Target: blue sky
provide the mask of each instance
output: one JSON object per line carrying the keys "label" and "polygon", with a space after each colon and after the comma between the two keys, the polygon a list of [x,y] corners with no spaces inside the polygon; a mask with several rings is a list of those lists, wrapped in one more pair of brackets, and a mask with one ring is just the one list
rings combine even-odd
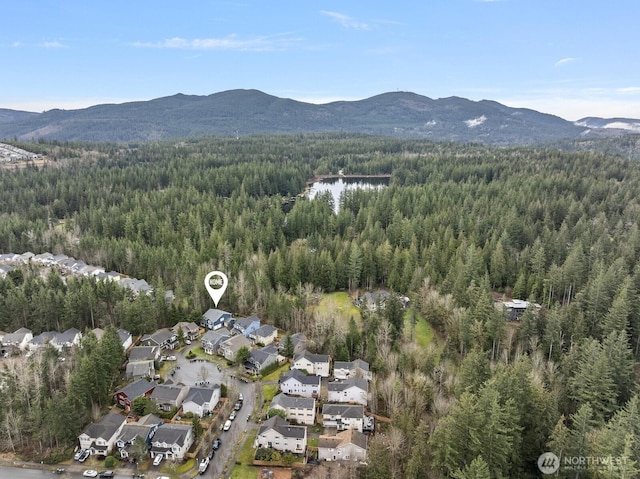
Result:
{"label": "blue sky", "polygon": [[640,118],[640,27],[640,0],[509,0],[311,1],[111,0],[104,2],[69,0],[4,0],[0,33],[0,107],[38,111],[54,108],[72,109],[97,104],[149,99],[179,93],[203,95],[236,88],[255,88],[273,95],[317,103],[360,99],[390,91],[410,91],[433,98],[460,96],[475,100],[491,99],[513,106],[532,108],[574,120],[586,116],[622,116]]}

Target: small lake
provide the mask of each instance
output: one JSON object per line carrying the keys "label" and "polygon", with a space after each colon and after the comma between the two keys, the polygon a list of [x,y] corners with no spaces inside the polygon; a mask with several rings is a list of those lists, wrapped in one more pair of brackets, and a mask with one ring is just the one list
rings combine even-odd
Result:
{"label": "small lake", "polygon": [[308,195],[310,199],[314,199],[319,194],[330,192],[333,198],[335,212],[337,213],[339,209],[340,197],[344,191],[359,189],[380,189],[389,185],[390,177],[374,177],[366,176],[360,177],[354,176],[352,177],[334,177],[326,178],[313,182],[308,189]]}

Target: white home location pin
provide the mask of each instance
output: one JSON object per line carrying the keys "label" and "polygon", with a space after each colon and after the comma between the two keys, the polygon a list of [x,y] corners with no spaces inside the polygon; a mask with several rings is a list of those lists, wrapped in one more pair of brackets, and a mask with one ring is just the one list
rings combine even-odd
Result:
{"label": "white home location pin", "polygon": [[207,290],[214,302],[216,307],[218,304],[228,285],[228,280],[227,276],[223,273],[219,271],[213,271],[208,273],[204,280],[204,283]]}

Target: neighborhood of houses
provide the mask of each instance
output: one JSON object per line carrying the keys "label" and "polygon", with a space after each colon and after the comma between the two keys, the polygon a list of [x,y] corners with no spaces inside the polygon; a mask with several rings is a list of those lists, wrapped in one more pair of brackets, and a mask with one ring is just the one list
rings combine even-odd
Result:
{"label": "neighborhood of houses", "polygon": [[36,154],[8,144],[0,143],[0,163],[16,161],[32,160],[36,159],[40,157],[40,155]]}
{"label": "neighborhood of houses", "polygon": [[[201,417],[222,413],[218,406],[222,398],[222,386],[204,380],[189,384],[173,381],[174,368],[164,379],[155,369],[164,362],[176,360],[176,349],[186,344],[189,349],[202,348],[202,354],[223,357],[229,364],[237,363],[242,347],[249,351],[243,364],[236,364],[242,372],[254,377],[290,362],[290,367],[278,380],[279,393],[268,404],[266,420],[260,424],[253,448],[281,451],[305,458],[312,452],[315,459],[327,461],[367,461],[367,435],[375,431],[374,416],[366,412],[371,399],[369,385],[373,378],[367,362],[361,359],[350,361],[333,361],[329,355],[311,352],[311,346],[303,333],[280,335],[278,329],[254,316],[235,318],[232,313],[218,309],[210,309],[202,315],[200,323],[180,322],[170,328],[162,328],[136,338],[122,328],[117,332],[128,359],[124,368],[125,384],[114,393],[114,403],[118,406],[99,421],[89,424],[78,438],[80,448],[86,456],[107,456],[117,452],[122,459],[130,458],[136,440],[144,441],[151,457],[157,461],[186,459],[196,440],[191,423],[180,420],[179,416],[190,415]],[[71,274],[118,282],[134,292],[147,294],[153,290],[146,282],[95,267],[63,255],[25,253],[0,255],[0,274],[5,276],[17,265],[27,263],[56,268],[63,274]],[[26,327],[11,333],[0,332],[0,352],[2,356],[27,357],[49,344],[62,353],[81,344],[82,332],[74,328],[62,332],[48,331],[35,335]],[[149,398],[161,412],[175,411],[174,419],[163,419],[153,414],[140,417],[132,417],[132,404],[139,397]],[[495,306],[503,309],[506,319],[519,319],[529,307],[540,307],[524,301],[514,300]],[[359,299],[359,307],[382,308],[387,296],[380,293],[368,293]],[[309,428],[320,424],[324,430],[309,448]],[[92,330],[98,339],[105,333],[97,328]],[[285,347],[294,354],[292,358],[285,358]]]}

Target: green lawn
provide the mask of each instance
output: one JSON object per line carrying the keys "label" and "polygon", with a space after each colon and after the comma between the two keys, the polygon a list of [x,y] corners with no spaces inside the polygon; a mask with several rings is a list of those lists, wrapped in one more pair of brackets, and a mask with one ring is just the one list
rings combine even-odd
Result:
{"label": "green lawn", "polygon": [[289,362],[270,374],[262,378],[262,381],[268,381],[277,380],[279,379],[281,374],[287,371],[289,371],[290,367],[290,366]]}
{"label": "green lawn", "polygon": [[[435,338],[435,334],[433,329],[421,315],[416,312],[418,320],[415,327],[414,336],[414,341],[420,346],[425,346],[433,342]],[[410,332],[411,324],[410,326],[411,314],[412,314],[410,310],[406,312],[404,317],[405,321],[405,330]]]}
{"label": "green lawn", "polygon": [[231,474],[231,479],[253,479],[257,478],[258,468],[251,465],[253,460],[254,454],[253,446],[257,433],[257,429],[248,434],[237,459],[240,464],[234,464]]}
{"label": "green lawn", "polygon": [[324,314],[328,314],[334,316],[337,320],[348,324],[349,319],[353,317],[357,324],[361,326],[361,318],[360,311],[354,304],[347,292],[333,292],[335,293],[324,294],[317,308],[319,313]]}
{"label": "green lawn", "polygon": [[277,384],[267,384],[262,386],[264,400],[268,403],[270,403],[277,393],[279,388]]}

